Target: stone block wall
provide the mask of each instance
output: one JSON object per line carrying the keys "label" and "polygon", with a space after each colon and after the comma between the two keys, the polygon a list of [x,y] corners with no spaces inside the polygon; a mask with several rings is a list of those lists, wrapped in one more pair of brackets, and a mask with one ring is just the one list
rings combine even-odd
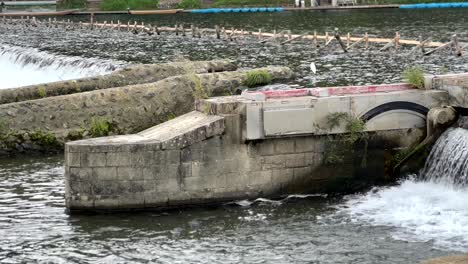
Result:
{"label": "stone block wall", "polygon": [[[392,139],[392,144],[385,146],[385,141],[373,140],[368,149],[368,163],[365,169],[361,168],[361,157],[347,157],[346,160],[334,163],[325,162],[330,137],[313,135],[272,139],[246,142],[242,141],[242,114],[226,114],[209,129],[209,133],[197,131],[190,132],[191,144],[176,144],[154,140],[139,140],[138,143],[124,142],[118,137],[104,138],[96,143],[89,140],[85,141],[68,143],[65,148],[66,170],[66,207],[72,211],[83,210],[118,210],[152,208],[163,208],[212,203],[258,197],[277,197],[281,195],[295,193],[320,193],[338,191],[349,191],[351,187],[365,181],[372,182],[384,180],[385,149],[399,147],[398,139],[411,137],[415,134],[421,136],[420,131],[399,130],[382,132],[374,138]],[[184,136],[169,142],[185,142]]]}
{"label": "stone block wall", "polygon": [[[216,135],[183,148],[164,148],[161,143],[89,146],[67,144],[65,151],[66,169],[67,207],[73,210],[84,209],[88,210],[169,207],[192,204],[207,203],[263,196],[275,196],[289,192],[298,180],[308,177],[322,164],[324,148],[323,141],[317,137],[306,137],[270,140],[263,142],[241,144],[235,134],[229,133],[222,134],[217,131]],[[229,116],[223,121],[228,132],[238,124],[238,116]],[[319,174],[314,176],[318,179],[323,180]]]}

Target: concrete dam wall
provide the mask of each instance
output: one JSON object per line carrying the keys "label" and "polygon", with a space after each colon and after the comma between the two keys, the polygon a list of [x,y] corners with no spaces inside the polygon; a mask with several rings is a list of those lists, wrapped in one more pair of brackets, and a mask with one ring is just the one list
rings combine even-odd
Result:
{"label": "concrete dam wall", "polygon": [[[195,111],[135,134],[78,141],[67,143],[65,148],[66,166],[66,203],[69,211],[85,211],[168,208],[179,206],[186,206],[257,197],[274,197],[292,193],[318,193],[354,190],[386,180],[386,165],[398,149],[414,146],[424,139],[426,130],[426,115],[430,109],[450,104],[448,92],[440,90],[415,90],[409,85],[384,85],[380,86],[347,88],[331,88],[316,94],[313,89],[248,93],[238,96],[220,97],[198,101]],[[356,139],[352,140],[354,133],[348,129],[353,116],[367,124]],[[348,117],[330,127],[330,117],[338,114]]]}
{"label": "concrete dam wall", "polygon": [[[193,110],[195,99],[210,96],[233,94],[242,84],[246,77],[247,71],[220,71],[236,69],[232,62],[220,61],[209,62],[177,63],[170,65],[138,66],[136,68],[94,78],[19,88],[0,91],[2,100],[10,103],[0,104],[0,120],[2,125],[0,131],[0,151],[19,151],[31,149],[62,149],[64,142],[75,139],[109,135],[134,133],[166,121]],[[288,68],[265,68],[265,71],[275,80],[291,78],[292,74]],[[45,89],[47,97],[36,99],[40,87]],[[95,126],[105,127],[105,133],[92,133]],[[19,102],[9,102],[14,99]]]}

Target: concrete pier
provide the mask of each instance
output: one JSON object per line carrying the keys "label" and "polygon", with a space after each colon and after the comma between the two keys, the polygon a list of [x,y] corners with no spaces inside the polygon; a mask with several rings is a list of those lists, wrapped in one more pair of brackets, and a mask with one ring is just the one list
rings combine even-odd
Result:
{"label": "concrete pier", "polygon": [[[387,150],[411,146],[420,142],[425,136],[425,118],[429,109],[449,104],[449,94],[442,90],[425,90],[413,89],[410,85],[398,84],[376,86],[311,89],[283,91],[244,93],[240,96],[219,97],[198,101],[194,111],[134,135],[98,138],[67,143],[65,149],[66,167],[66,204],[69,211],[117,210],[151,208],[163,208],[202,204],[256,197],[273,197],[291,193],[319,193],[349,190],[363,182],[375,183],[385,179],[384,166],[388,158]],[[340,158],[335,152],[339,136],[351,133],[344,122],[330,128],[330,114],[342,113],[366,122],[365,129],[369,136],[364,150],[357,140],[353,146],[357,149]]]}

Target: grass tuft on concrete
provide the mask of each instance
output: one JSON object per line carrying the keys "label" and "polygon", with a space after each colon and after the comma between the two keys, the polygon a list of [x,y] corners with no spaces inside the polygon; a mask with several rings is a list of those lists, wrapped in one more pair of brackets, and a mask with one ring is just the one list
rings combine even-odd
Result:
{"label": "grass tuft on concrete", "polygon": [[272,79],[273,79],[271,74],[268,71],[264,70],[251,70],[246,73],[246,77],[243,83],[246,86],[251,88],[254,87],[261,85],[265,85],[271,83]]}
{"label": "grass tuft on concrete", "polygon": [[424,87],[424,73],[423,69],[419,66],[411,66],[413,67],[406,68],[403,73],[402,78],[403,76],[404,81],[415,86],[415,87],[419,89],[423,89]]}

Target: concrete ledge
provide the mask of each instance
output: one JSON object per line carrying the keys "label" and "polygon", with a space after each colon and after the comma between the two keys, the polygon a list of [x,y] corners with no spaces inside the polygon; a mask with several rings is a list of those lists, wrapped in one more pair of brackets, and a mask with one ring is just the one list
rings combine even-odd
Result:
{"label": "concrete ledge", "polygon": [[49,97],[110,88],[131,85],[155,82],[173,76],[187,74],[195,74],[236,70],[236,66],[233,62],[224,60],[215,60],[213,61],[201,61],[173,62],[160,64],[144,65],[137,65],[108,74],[104,75],[67,81],[63,81],[6,89],[0,89],[0,104],[5,104]]}

